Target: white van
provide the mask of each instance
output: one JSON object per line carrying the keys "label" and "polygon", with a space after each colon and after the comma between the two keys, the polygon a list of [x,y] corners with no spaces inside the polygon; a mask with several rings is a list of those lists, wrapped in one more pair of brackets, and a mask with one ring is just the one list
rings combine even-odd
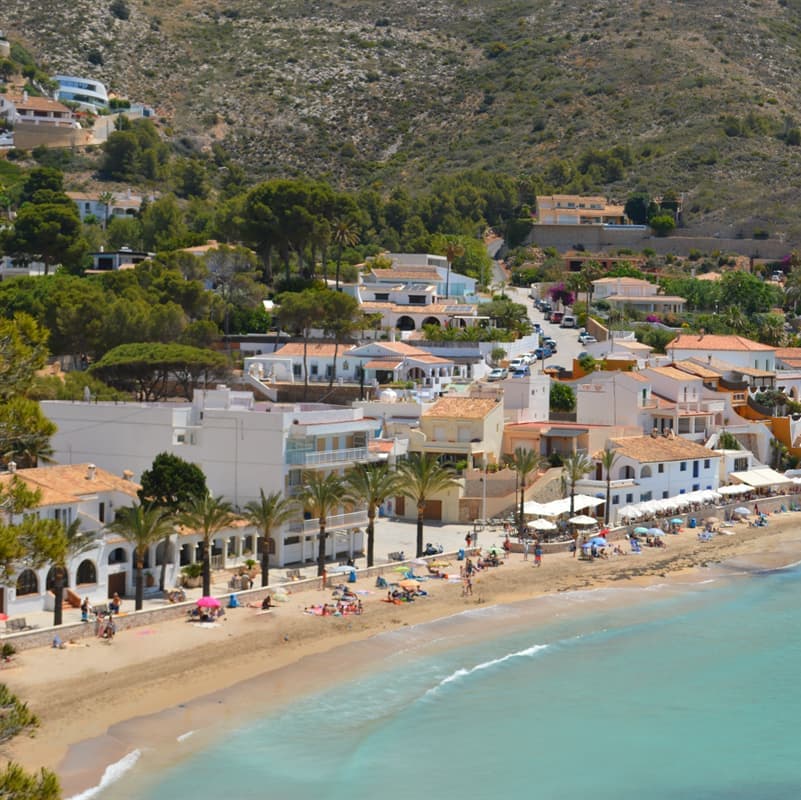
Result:
{"label": "white van", "polygon": [[565,314],[562,319],[560,326],[562,328],[575,328],[577,325],[577,321],[575,316],[571,314]]}

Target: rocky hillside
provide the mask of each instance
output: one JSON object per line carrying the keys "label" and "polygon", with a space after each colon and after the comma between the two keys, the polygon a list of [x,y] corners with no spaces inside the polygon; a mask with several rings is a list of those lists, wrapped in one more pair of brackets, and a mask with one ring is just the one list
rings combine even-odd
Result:
{"label": "rocky hillside", "polygon": [[754,228],[799,234],[801,214],[801,97],[795,84],[801,63],[801,0],[676,0],[656,4],[639,0],[503,0],[400,0],[390,5],[372,1],[179,0],[170,4],[141,0],[3,0],[0,26],[25,43],[51,69],[95,75],[120,92],[155,105],[171,132],[208,144],[217,138],[257,175],[305,171],[354,186],[420,185],[440,172],[479,166],[541,177],[550,189],[601,190],[620,197],[637,186],[686,193],[687,221],[701,232],[750,233]]}

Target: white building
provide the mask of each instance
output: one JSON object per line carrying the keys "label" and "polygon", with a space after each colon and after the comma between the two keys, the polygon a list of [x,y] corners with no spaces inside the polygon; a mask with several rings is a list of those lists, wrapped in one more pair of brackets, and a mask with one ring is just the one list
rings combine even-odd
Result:
{"label": "white building", "polygon": [[108,204],[100,201],[100,193],[73,192],[68,190],[67,195],[75,204],[82,222],[90,215],[102,222],[118,217],[135,217],[140,211],[144,198],[129,192],[114,195]]}
{"label": "white building", "polygon": [[[82,532],[97,532],[96,544],[72,558],[67,566],[65,600],[77,607],[86,595],[95,601],[111,597],[116,590],[122,595],[133,586],[130,545],[113,540],[110,544],[105,537],[105,525],[113,520],[116,510],[136,500],[139,486],[131,481],[128,473],[113,474],[90,464],[85,463],[66,466],[56,466],[10,471],[0,475],[0,485],[7,486],[16,476],[31,490],[41,492],[40,504],[34,511],[41,519],[56,519],[68,526],[78,519]],[[37,569],[19,569],[15,575],[13,583],[0,589],[0,610],[11,616],[53,609],[53,571],[48,565]]]}
{"label": "white building", "polygon": [[774,373],[776,368],[775,359],[777,348],[736,335],[680,334],[666,346],[666,353],[675,361],[693,358],[712,362],[718,360],[732,366]]}
{"label": "white building", "polygon": [[21,123],[31,123],[37,125],[59,126],[70,128],[76,128],[80,125],[73,119],[73,115],[69,108],[54,100],[44,97],[31,97],[26,90],[21,95],[13,93],[0,94],[0,117],[5,117],[8,122],[15,125]]}
{"label": "white building", "polygon": [[[669,433],[664,436],[648,436],[613,438],[608,441],[608,446],[618,454],[612,470],[612,519],[617,506],[655,499],[663,499],[703,489],[716,490],[720,484],[720,453]],[[596,452],[594,475],[577,483],[577,491],[595,495],[606,491],[606,474]]]}
{"label": "white building", "polygon": [[593,296],[596,301],[603,300],[615,308],[631,307],[639,312],[648,313],[681,313],[686,305],[685,297],[660,295],[660,287],[645,280],[628,277],[608,277],[593,281]]}
{"label": "white building", "polygon": [[[157,453],[169,452],[199,466],[205,474],[210,493],[226,497],[238,509],[259,497],[260,490],[293,496],[302,488],[304,470],[344,471],[347,467],[378,458],[368,448],[376,432],[376,420],[365,419],[362,410],[319,404],[274,404],[254,402],[252,393],[221,388],[196,393],[193,403],[78,403],[42,401],[42,410],[59,428],[52,441],[55,459],[64,464],[90,460],[115,473],[128,468],[137,476],[150,467]],[[317,560],[317,520],[307,519],[300,509],[296,517],[285,525],[276,542],[275,563],[279,565]],[[350,509],[344,506],[328,519],[328,530],[337,534],[328,538],[329,555],[360,551],[362,539],[361,527],[367,523],[365,508]]]}
{"label": "white building", "polygon": [[68,101],[76,103],[82,107],[92,111],[99,109],[107,109],[109,105],[109,97],[105,86],[95,79],[63,75],[55,75],[54,80],[59,84],[56,93],[56,98],[61,101]]}

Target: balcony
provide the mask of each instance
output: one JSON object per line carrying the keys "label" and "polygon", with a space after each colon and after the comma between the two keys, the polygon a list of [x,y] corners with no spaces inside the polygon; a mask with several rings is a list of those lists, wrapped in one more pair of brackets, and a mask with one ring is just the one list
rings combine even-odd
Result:
{"label": "balcony", "polygon": [[308,467],[324,466],[365,461],[369,459],[369,451],[367,447],[319,451],[309,451],[289,450],[286,454],[286,464],[295,466]]}
{"label": "balcony", "polygon": [[[326,531],[330,532],[339,529],[355,527],[364,527],[368,524],[367,511],[365,508],[364,510],[330,516],[327,518]],[[293,533],[314,534],[319,531],[319,520],[316,518],[305,520],[296,520],[289,523],[289,531]]]}

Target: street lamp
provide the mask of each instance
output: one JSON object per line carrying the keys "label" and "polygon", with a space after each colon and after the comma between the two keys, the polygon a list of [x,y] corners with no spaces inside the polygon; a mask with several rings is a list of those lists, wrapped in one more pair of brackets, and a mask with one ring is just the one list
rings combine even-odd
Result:
{"label": "street lamp", "polygon": [[486,526],[486,494],[487,472],[486,452],[482,456],[482,505],[481,512],[482,524]]}

